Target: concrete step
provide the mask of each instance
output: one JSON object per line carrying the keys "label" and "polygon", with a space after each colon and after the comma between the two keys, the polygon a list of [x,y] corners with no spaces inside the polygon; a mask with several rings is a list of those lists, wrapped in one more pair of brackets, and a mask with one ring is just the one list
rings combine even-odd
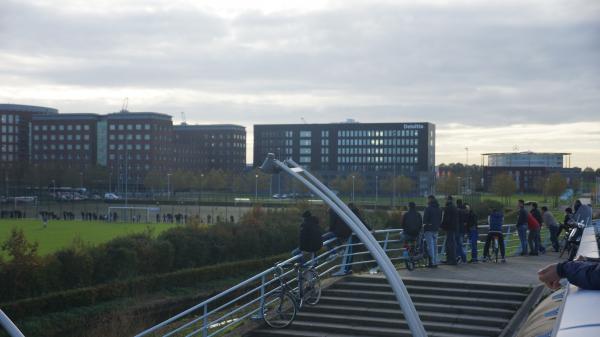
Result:
{"label": "concrete step", "polygon": [[[455,288],[477,290],[492,290],[518,292],[520,293],[527,294],[531,291],[531,287],[507,284],[501,284],[471,281],[448,280],[442,279],[426,279],[403,277],[402,280],[407,287],[412,285],[423,286],[429,286],[441,288]],[[389,284],[386,278],[379,276],[364,276],[355,275],[344,278],[340,283],[351,282],[359,282],[377,284]]]}
{"label": "concrete step", "polygon": [[[358,307],[350,307],[320,304],[314,307],[304,307],[301,312],[309,312],[314,313],[346,315],[350,316],[355,315],[367,317],[374,317],[394,319],[403,319],[403,314],[401,310],[397,309],[366,308]],[[480,325],[492,327],[501,328],[506,325],[507,319],[503,318],[490,317],[486,316],[478,316],[471,314],[461,314],[445,313],[429,311],[419,311],[419,316],[423,322],[430,321],[436,322],[457,323],[469,322],[476,325]]]}
{"label": "concrete step", "polygon": [[[523,301],[507,300],[484,298],[474,298],[455,296],[429,295],[411,293],[410,296],[413,302],[418,303],[432,303],[454,305],[466,305],[475,307],[498,308],[513,310],[517,310]],[[332,289],[327,289],[322,294],[326,296],[354,298],[364,298],[378,300],[388,300],[392,301],[396,299],[395,295],[390,291],[378,291],[356,290]]]}
{"label": "concrete step", "polygon": [[[482,290],[458,288],[450,288],[434,287],[429,285],[425,286],[419,285],[408,285],[407,289],[410,294],[419,294],[438,295],[485,298],[495,298],[509,300],[523,301],[528,296],[525,293],[512,291],[488,290]],[[355,282],[338,282],[327,289],[358,290],[391,291],[389,284],[377,283]]]}
{"label": "concrete step", "polygon": [[[510,319],[515,311],[500,308],[478,307],[459,305],[454,305],[431,303],[415,303],[416,311],[426,311],[459,314],[463,314],[494,317]],[[394,300],[376,300],[364,298],[355,298],[335,297],[323,295],[318,305],[327,305],[346,306],[366,308],[394,309],[399,310],[400,308],[398,302]]]}
{"label": "concrete step", "polygon": [[[373,327],[349,326],[346,324],[331,324],[308,322],[301,322],[295,321],[292,325],[285,329],[275,329],[263,328],[255,331],[249,336],[256,337],[261,337],[265,336],[274,337],[297,336],[316,337],[337,337],[339,336],[352,337],[413,337],[409,329],[396,329]],[[464,337],[464,334],[459,334],[439,332],[428,332],[428,336],[433,337]],[[486,336],[470,335],[473,337],[484,337]]]}
{"label": "concrete step", "polygon": [[[407,322],[404,319],[392,318],[367,317],[358,315],[343,315],[324,313],[318,313],[300,312],[295,321],[301,322],[304,321],[309,323],[313,322],[341,324],[352,326],[359,326],[364,327],[369,326],[373,327],[399,329],[409,329]],[[429,332],[446,332],[465,335],[477,335],[493,337],[497,336],[501,333],[501,329],[497,327],[492,327],[476,325],[469,321],[464,321],[470,324],[439,322],[427,321],[422,319],[425,329]]]}

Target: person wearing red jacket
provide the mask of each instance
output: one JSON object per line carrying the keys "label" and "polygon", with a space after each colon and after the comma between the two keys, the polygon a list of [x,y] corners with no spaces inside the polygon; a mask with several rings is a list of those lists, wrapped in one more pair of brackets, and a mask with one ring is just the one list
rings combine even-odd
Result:
{"label": "person wearing red jacket", "polygon": [[540,233],[541,225],[531,213],[528,213],[527,218],[529,232],[528,239],[530,250],[529,255],[537,256],[539,251],[540,237]]}

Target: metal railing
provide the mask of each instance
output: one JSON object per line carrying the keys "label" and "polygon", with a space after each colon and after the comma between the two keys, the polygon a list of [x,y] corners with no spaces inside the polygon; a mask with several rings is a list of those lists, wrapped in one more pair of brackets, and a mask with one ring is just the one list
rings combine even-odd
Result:
{"label": "metal railing", "polygon": [[[136,337],[149,336],[195,336],[210,337],[228,332],[240,326],[249,319],[258,320],[262,319],[260,309],[266,296],[276,290],[277,280],[274,276],[276,267],[274,266],[257,274],[217,295],[206,300],[136,335]],[[370,273],[378,273],[378,267],[371,265],[377,262],[370,256],[369,250],[363,249],[361,241],[355,244],[356,238],[348,241],[313,257],[304,263],[314,265],[322,279],[332,275],[336,270],[343,271],[352,266],[371,266]],[[404,248],[401,229],[386,229],[373,231],[375,237],[392,262],[404,261]],[[288,267],[301,261],[302,255],[296,255],[278,264],[287,268],[281,276],[289,278],[291,283],[296,278],[295,269]],[[514,248],[520,247],[514,225],[505,225],[505,245],[508,253],[509,247]],[[445,237],[440,235],[437,243],[438,257],[444,256]],[[338,242],[336,237],[323,242],[323,246],[329,246]],[[485,240],[487,225],[477,227],[483,231],[480,235]],[[479,239],[478,250],[483,251],[483,242]],[[332,253],[339,255],[334,259],[329,258]]]}

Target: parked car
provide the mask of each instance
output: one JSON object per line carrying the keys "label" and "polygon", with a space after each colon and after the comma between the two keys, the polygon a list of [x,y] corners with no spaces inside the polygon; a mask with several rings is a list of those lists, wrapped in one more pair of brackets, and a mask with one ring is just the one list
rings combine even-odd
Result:
{"label": "parked car", "polygon": [[106,200],[120,200],[121,198],[117,195],[113,193],[105,193],[104,198]]}

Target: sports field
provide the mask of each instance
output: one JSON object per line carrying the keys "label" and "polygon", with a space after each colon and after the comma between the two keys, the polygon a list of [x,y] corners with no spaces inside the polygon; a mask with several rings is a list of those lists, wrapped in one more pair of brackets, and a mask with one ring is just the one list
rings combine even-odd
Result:
{"label": "sports field", "polygon": [[[143,232],[148,227],[153,228],[155,235],[177,224],[159,223],[146,224],[142,223],[117,223],[98,221],[82,221],[78,220],[68,221],[60,220],[48,221],[48,228],[43,228],[41,221],[32,219],[17,220],[9,219],[2,219],[0,222],[0,246],[9,236],[12,228],[19,228],[23,229],[27,239],[32,242],[36,240],[39,244],[39,254],[44,255],[55,251],[61,248],[67,247],[72,243],[74,238],[79,237],[85,242],[94,245],[108,241],[113,238],[127,234]],[[1,250],[0,255],[5,255]]]}

